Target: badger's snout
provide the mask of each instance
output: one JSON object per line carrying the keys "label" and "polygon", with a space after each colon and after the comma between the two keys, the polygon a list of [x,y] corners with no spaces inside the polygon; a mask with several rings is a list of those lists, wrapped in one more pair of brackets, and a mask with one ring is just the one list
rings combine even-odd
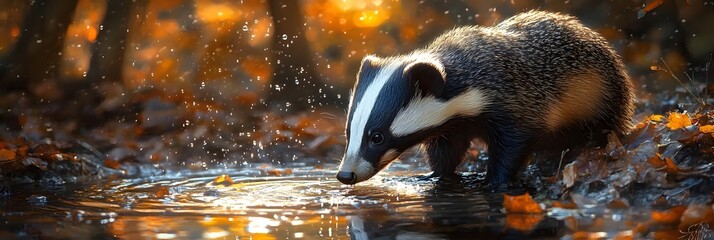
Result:
{"label": "badger's snout", "polygon": [[359,157],[355,157],[348,155],[343,159],[341,164],[336,175],[336,177],[341,183],[346,184],[355,184],[367,180],[376,174],[378,170],[373,167],[371,163]]}
{"label": "badger's snout", "polygon": [[340,171],[339,171],[336,176],[336,177],[341,183],[346,184],[354,184],[358,181],[356,181],[356,176],[354,172]]}

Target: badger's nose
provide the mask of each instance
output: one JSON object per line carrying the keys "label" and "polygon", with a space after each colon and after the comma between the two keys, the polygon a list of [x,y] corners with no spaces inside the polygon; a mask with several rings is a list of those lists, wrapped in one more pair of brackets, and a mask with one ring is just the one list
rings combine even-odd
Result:
{"label": "badger's nose", "polygon": [[344,184],[354,184],[356,179],[356,176],[354,172],[339,171],[336,176],[337,179]]}

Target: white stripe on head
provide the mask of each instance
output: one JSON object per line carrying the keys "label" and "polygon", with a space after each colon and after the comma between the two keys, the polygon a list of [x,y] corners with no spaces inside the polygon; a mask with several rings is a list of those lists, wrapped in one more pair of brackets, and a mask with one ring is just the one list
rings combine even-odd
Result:
{"label": "white stripe on head", "polygon": [[397,69],[401,65],[397,62],[388,65],[381,69],[367,88],[360,101],[356,103],[350,124],[350,133],[346,156],[343,159],[339,169],[342,171],[348,171],[353,172],[358,166],[358,160],[361,159],[358,155],[361,145],[366,125],[380,92]]}
{"label": "white stripe on head", "polygon": [[423,97],[417,94],[404,109],[400,110],[392,123],[390,129],[393,135],[397,137],[405,136],[432,127],[440,125],[457,116],[475,116],[482,112],[484,108],[488,105],[487,98],[483,91],[472,88],[453,98],[447,101],[441,101],[433,96],[427,96]]}

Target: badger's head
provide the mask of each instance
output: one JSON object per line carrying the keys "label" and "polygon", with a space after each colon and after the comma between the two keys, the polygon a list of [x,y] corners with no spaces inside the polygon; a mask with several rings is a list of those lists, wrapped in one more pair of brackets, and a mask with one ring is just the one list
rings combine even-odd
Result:
{"label": "badger's head", "polygon": [[430,111],[440,106],[429,103],[438,103],[444,89],[445,77],[444,66],[437,60],[427,55],[411,55],[406,57],[388,58],[383,59],[372,56],[368,56],[363,59],[351,97],[346,128],[347,146],[340,166],[337,175],[339,181],[346,184],[354,184],[368,179],[395,160],[402,152],[427,138],[431,128],[443,123],[445,119],[429,115],[438,114]]}

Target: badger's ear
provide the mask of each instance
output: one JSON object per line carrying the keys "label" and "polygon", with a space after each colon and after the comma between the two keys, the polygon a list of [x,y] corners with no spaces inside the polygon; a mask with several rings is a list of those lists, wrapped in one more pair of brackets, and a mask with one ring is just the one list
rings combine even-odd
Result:
{"label": "badger's ear", "polygon": [[368,67],[372,67],[376,66],[378,61],[380,61],[380,58],[376,56],[372,55],[367,55],[361,60],[360,70]]}
{"label": "badger's ear", "polygon": [[417,91],[420,91],[421,96],[433,95],[437,97],[441,96],[444,90],[445,80],[445,75],[443,65],[439,62],[435,60],[421,60],[408,64],[404,69],[404,77],[418,87]]}

